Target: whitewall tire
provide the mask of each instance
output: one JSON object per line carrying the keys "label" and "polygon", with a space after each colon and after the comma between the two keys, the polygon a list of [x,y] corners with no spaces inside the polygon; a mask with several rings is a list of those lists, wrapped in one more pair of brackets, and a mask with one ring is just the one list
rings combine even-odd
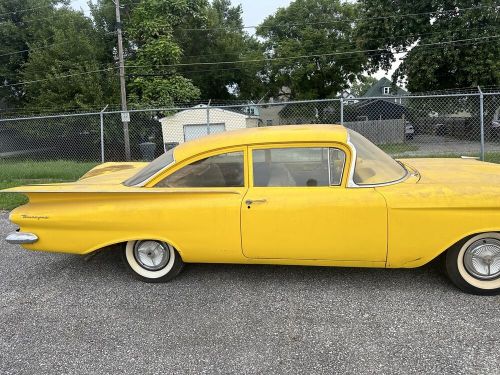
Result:
{"label": "whitewall tire", "polygon": [[180,256],[173,246],[162,241],[150,240],[137,240],[127,242],[123,254],[123,258],[126,264],[136,277],[146,282],[156,283],[169,281],[180,273],[184,265]]}
{"label": "whitewall tire", "polygon": [[500,294],[500,233],[494,232],[484,233],[473,236],[449,249],[446,255],[446,270],[449,277],[457,287],[468,293],[483,295],[496,295]]}

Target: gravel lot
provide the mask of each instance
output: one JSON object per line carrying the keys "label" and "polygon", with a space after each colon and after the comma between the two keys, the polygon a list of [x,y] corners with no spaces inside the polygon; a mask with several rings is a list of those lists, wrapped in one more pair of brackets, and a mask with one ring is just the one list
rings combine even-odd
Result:
{"label": "gravel lot", "polygon": [[7,212],[0,212],[0,374],[90,373],[299,373],[411,373],[498,374],[500,367],[500,298],[466,295],[455,289],[440,272],[436,264],[413,270],[393,270],[221,265],[189,265],[177,279],[167,284],[154,285],[138,282],[126,272],[116,252],[101,253],[88,262],[76,256],[29,252],[8,244],[2,239],[14,227],[7,222]]}

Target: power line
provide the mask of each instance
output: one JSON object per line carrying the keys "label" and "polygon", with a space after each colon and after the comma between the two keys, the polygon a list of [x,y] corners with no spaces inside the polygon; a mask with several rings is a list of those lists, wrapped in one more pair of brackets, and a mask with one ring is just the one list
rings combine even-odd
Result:
{"label": "power line", "polygon": [[[370,50],[361,50],[329,53],[325,54],[317,54],[294,56],[269,58],[263,59],[238,60],[234,61],[208,62],[189,63],[169,64],[149,66],[141,65],[127,65],[126,68],[150,68],[167,67],[190,66],[202,65],[203,66],[211,65],[248,63],[286,60],[319,57],[338,56],[349,55],[359,53],[369,53],[373,52],[378,53],[386,53],[390,50],[376,49]],[[54,76],[50,78],[28,81],[5,85],[0,86],[0,88],[5,88],[18,86],[58,79],[91,74],[115,70],[118,67],[111,67],[113,68],[100,69],[92,71]],[[486,41],[500,37],[500,34],[486,37],[444,41],[433,43],[423,44],[415,46],[415,48],[420,47],[446,45],[450,44],[480,40]]]}
{"label": "power line", "polygon": [[[375,20],[397,18],[406,18],[424,15],[433,15],[475,10],[486,8],[498,8],[498,6],[488,6],[480,6],[465,8],[458,8],[446,10],[441,10],[429,12],[415,13],[404,14],[379,17],[351,18],[338,19],[327,21],[322,21],[314,22],[314,25],[321,24],[326,24],[342,22],[352,22],[366,20]],[[255,29],[259,27],[264,28],[274,28],[291,27],[305,25],[311,25],[311,21],[306,23],[297,23],[278,25],[271,26],[245,25],[241,28],[246,29]],[[174,30],[185,31],[206,31],[230,29],[232,28],[225,26],[227,27],[205,28],[174,28]],[[56,14],[52,16],[32,19],[23,20],[23,23],[26,23],[38,21],[43,21],[59,17],[62,14]],[[0,27],[3,24],[9,24],[10,22],[6,21],[4,22],[0,22]],[[160,27],[172,26],[169,24],[161,24]],[[134,1],[130,4],[136,4]]]}
{"label": "power line", "polygon": [[[361,40],[366,41],[387,40],[399,38],[418,37],[433,35],[441,35],[444,33],[441,31],[433,31],[435,32],[419,33],[408,34],[402,35],[403,34],[388,36],[390,37],[368,38],[364,38]],[[205,54],[197,55],[183,55],[182,58],[188,58],[205,57],[225,55],[231,55],[235,52],[220,52],[218,53]],[[331,40],[330,42],[322,43],[315,43],[314,46],[316,47],[329,46],[333,43],[336,43],[335,46],[338,47],[337,41]],[[481,30],[487,30],[483,27],[477,27],[475,28],[470,28],[466,31]],[[496,30],[500,29],[499,27],[492,28]]]}
{"label": "power line", "polygon": [[[233,67],[229,68],[218,68],[214,69],[194,70],[185,71],[183,70],[177,72],[175,71],[166,72],[146,73],[129,73],[128,76],[147,77],[165,77],[172,76],[177,74],[182,75],[190,74],[191,73],[196,74],[208,72],[213,73],[218,72],[222,73],[228,71],[235,71],[242,70],[242,67]],[[390,51],[387,50],[379,50],[379,52],[370,53],[370,57],[383,55]],[[340,61],[344,60],[351,59],[351,57],[347,55],[337,57],[334,61]],[[474,42],[473,45],[490,42],[488,40],[484,40],[482,41]],[[470,41],[468,44],[463,44],[459,46],[471,45]],[[149,68],[149,66],[137,66],[138,68],[141,67]],[[398,53],[397,51],[392,53]],[[362,52],[367,52],[365,51],[359,51]]]}
{"label": "power line", "polygon": [[[273,57],[262,59],[239,60],[231,61],[205,62],[184,63],[170,64],[163,64],[150,66],[140,65],[127,65],[126,68],[142,68],[165,67],[191,66],[198,65],[208,65],[231,64],[261,62],[285,60],[292,59],[297,59],[319,57],[326,57],[340,55],[347,55],[359,53],[382,52],[390,52],[389,50],[379,49],[372,49],[370,50],[360,50],[328,53],[324,54],[316,54],[282,57]],[[486,37],[444,41],[418,45],[415,47],[443,45],[476,40],[488,39],[492,39],[500,37],[500,35],[495,35]]]}
{"label": "power line", "polygon": [[[65,41],[67,42],[63,42],[55,43],[43,46],[35,47],[37,46],[33,47],[27,49],[10,52],[8,53],[0,54],[0,57],[9,56],[22,53],[34,51],[32,50],[38,50],[47,49],[52,47],[55,46],[68,44],[74,42],[72,41]],[[109,35],[117,33],[114,31],[112,32],[107,32],[101,35]]]}
{"label": "power line", "polygon": [[29,11],[34,10],[45,8],[53,7],[53,4],[50,4],[46,5],[24,9],[20,9],[10,12],[2,13],[1,12],[0,17],[6,15],[21,13]]}
{"label": "power line", "polygon": [[[63,13],[57,13],[46,17],[36,18],[23,19],[21,23],[32,23],[38,21],[44,21],[56,19],[67,14]],[[13,23],[12,21],[1,21],[0,23],[0,27],[4,25],[9,25]],[[66,8],[55,8],[55,10],[68,9]],[[79,11],[73,10],[76,14]],[[91,19],[85,16],[84,16],[85,18],[89,19]]]}
{"label": "power line", "polygon": [[58,79],[71,77],[76,76],[86,75],[104,72],[114,70],[117,68],[115,67],[112,68],[102,69],[85,72],[68,74],[64,75],[56,76],[49,78],[27,81],[16,83],[4,85],[0,86],[0,88],[5,88],[19,86],[29,84],[42,82],[49,81],[54,79]]}
{"label": "power line", "polygon": [[[498,6],[476,6],[476,7],[452,9],[446,10],[419,13],[399,14],[389,16],[373,17],[350,18],[338,19],[327,21],[322,21],[314,22],[313,25],[323,24],[327,24],[343,22],[354,22],[366,20],[379,20],[397,18],[409,18],[424,15],[435,15],[482,9],[483,8],[498,8]],[[302,23],[295,23],[275,25],[271,26],[259,25],[245,25],[241,28],[246,29],[269,28],[285,28],[313,24],[310,22],[306,22]],[[230,29],[230,27],[216,27],[214,28],[175,28],[172,30],[189,31],[212,31]],[[171,25],[157,25],[161,27],[169,26]]]}

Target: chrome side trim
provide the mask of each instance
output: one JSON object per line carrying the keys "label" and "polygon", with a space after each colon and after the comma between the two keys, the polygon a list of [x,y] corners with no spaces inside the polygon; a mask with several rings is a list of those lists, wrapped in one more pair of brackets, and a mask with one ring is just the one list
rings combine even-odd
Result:
{"label": "chrome side trim", "polygon": [[8,235],[7,234],[6,241],[10,244],[30,244],[35,243],[38,239],[38,238],[35,234],[31,233],[21,232],[13,232]]}
{"label": "chrome side trim", "polygon": [[350,135],[348,131],[347,134],[347,145],[350,147],[351,151],[351,164],[349,170],[349,174],[347,183],[347,187],[359,187],[353,180],[355,164],[356,162],[357,153],[356,149],[354,145],[350,140]]}

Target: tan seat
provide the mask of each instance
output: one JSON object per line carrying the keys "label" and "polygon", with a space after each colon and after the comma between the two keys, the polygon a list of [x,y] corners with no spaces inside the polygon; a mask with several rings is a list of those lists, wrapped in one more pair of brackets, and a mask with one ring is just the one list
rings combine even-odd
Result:
{"label": "tan seat", "polygon": [[267,186],[296,186],[296,182],[286,166],[283,164],[272,163],[270,171],[270,177]]}

